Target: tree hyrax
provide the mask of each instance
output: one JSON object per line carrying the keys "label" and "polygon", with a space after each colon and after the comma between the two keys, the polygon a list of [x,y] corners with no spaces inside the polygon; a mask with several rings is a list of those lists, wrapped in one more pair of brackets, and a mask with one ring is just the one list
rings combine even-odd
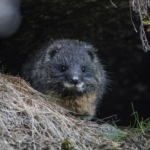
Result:
{"label": "tree hyrax", "polygon": [[90,44],[76,40],[65,39],[61,40],[55,40],[46,44],[42,49],[35,53],[30,56],[29,60],[23,67],[22,73],[24,78],[30,82],[31,86],[38,90],[38,91],[46,93],[51,96],[61,100],[62,101],[56,101],[59,105],[67,109],[78,113],[85,116],[94,116],[98,108],[103,94],[105,90],[106,82],[106,74],[104,69],[102,65],[98,59],[96,55],[96,49]]}

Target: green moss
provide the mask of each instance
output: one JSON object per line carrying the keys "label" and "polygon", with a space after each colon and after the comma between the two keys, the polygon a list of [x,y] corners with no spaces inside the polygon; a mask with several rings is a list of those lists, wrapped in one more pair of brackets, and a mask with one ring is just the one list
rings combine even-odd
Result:
{"label": "green moss", "polygon": [[74,150],[75,148],[74,147],[68,139],[64,139],[64,140],[61,145],[61,149],[64,150]]}

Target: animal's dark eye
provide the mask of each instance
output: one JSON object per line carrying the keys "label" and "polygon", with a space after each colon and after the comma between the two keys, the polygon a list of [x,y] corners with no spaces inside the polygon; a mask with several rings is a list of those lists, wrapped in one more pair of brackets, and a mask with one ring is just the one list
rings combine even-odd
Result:
{"label": "animal's dark eye", "polygon": [[82,67],[82,72],[85,72],[85,67]]}
{"label": "animal's dark eye", "polygon": [[63,67],[62,65],[61,70],[63,73],[66,69],[66,67],[64,66]]}

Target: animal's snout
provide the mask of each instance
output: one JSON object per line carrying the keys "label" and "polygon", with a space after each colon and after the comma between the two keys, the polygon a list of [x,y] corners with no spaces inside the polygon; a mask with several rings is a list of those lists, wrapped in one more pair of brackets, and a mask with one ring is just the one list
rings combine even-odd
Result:
{"label": "animal's snout", "polygon": [[75,84],[75,85],[79,83],[80,83],[80,79],[77,77],[75,76],[70,79],[70,83]]}

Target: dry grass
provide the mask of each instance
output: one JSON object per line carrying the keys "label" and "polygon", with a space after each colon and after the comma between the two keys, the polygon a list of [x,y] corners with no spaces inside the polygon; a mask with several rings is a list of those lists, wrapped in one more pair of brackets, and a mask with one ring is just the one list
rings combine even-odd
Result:
{"label": "dry grass", "polygon": [[[0,74],[0,149],[3,150],[42,150],[40,149],[46,150],[50,150],[61,149],[62,142],[66,139],[70,140],[71,145],[69,150],[71,149],[84,150],[89,150],[104,149],[105,147],[117,149],[118,144],[107,139],[99,136],[103,129],[98,125],[94,123],[78,120],[72,117],[67,116],[68,112],[62,108],[49,101],[44,100],[43,95],[32,88],[23,80],[18,77],[7,76]],[[67,145],[64,146],[68,146],[67,142],[63,142]]]}
{"label": "dry grass", "polygon": [[[144,51],[146,51],[146,52],[150,50],[149,42],[147,38],[145,28],[144,30],[144,25],[148,25],[149,27],[150,23],[150,18],[149,13],[150,5],[150,1],[148,0],[129,0],[130,6],[130,10],[132,10],[136,13],[137,13],[140,19],[141,24],[140,25],[140,38],[142,42],[142,46]],[[135,31],[138,32],[136,29],[136,28],[132,20],[132,11],[130,11],[131,19],[132,22],[134,26]],[[147,22],[146,24],[143,22]]]}
{"label": "dry grass", "polygon": [[94,122],[80,120],[75,118],[70,115],[69,111],[65,110],[51,101],[46,100],[46,96],[30,87],[24,80],[19,77],[7,76],[0,73],[0,150],[125,150],[127,149],[134,150],[142,147],[142,149],[147,149],[147,145],[150,146],[148,140],[144,142],[140,140],[135,139],[131,140],[132,136],[127,138],[120,142],[113,142],[107,135],[116,136],[115,139],[119,136],[122,131],[115,128],[106,124],[99,125]]}

